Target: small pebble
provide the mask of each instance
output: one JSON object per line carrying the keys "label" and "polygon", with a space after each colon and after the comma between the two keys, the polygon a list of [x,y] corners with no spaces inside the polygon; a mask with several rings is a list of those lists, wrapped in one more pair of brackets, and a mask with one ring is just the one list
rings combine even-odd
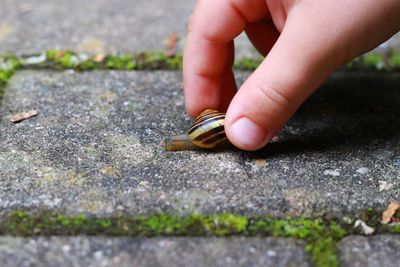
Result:
{"label": "small pebble", "polygon": [[398,167],[400,167],[400,158],[398,158],[394,160],[394,165]]}
{"label": "small pebble", "polygon": [[255,159],[254,162],[255,166],[259,167],[263,167],[263,166],[267,165],[267,161],[264,159]]}
{"label": "small pebble", "polygon": [[328,169],[324,171],[324,175],[339,176],[340,174],[341,173],[337,170]]}
{"label": "small pebble", "polygon": [[362,233],[366,235],[370,235],[374,233],[375,231],[375,229],[374,228],[369,226],[363,221],[359,219],[355,221],[354,228],[360,228]]}
{"label": "small pebble", "polygon": [[393,184],[380,180],[382,181],[378,181],[379,185],[379,191],[381,192],[387,190],[389,190],[393,188]]}
{"label": "small pebble", "polygon": [[270,257],[275,257],[277,253],[276,252],[272,250],[268,250],[267,252],[267,256]]}
{"label": "small pebble", "polygon": [[366,167],[361,167],[355,171],[360,174],[365,174],[369,172],[369,169]]}

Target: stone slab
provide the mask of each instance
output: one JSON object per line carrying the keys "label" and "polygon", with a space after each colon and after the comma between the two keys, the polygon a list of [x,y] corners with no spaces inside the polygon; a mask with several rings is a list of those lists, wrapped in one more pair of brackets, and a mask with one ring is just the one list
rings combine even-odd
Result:
{"label": "stone slab", "polygon": [[[305,103],[279,135],[276,141],[262,150],[252,153],[235,150],[213,152],[195,151],[166,152],[161,144],[166,136],[183,132],[188,128],[190,121],[184,111],[181,73],[170,71],[136,72],[98,71],[82,73],[70,71],[57,72],[45,71],[19,71],[9,83],[0,112],[0,211],[5,212],[16,209],[44,209],[71,214],[83,212],[100,216],[121,212],[137,215],[164,212],[183,215],[194,213],[236,213],[250,216],[264,214],[279,216],[355,212],[369,208],[383,209],[400,196],[400,78],[400,74],[336,74],[315,94]],[[10,115],[33,108],[38,109],[38,116],[17,124],[9,122]],[[238,72],[238,80],[242,81],[249,73]]]}
{"label": "stone slab", "polygon": [[370,237],[360,236],[348,236],[339,243],[339,258],[342,267],[379,267],[383,266],[388,267],[396,267],[400,266],[400,235],[379,235]]}
{"label": "stone slab", "polygon": [[[96,53],[133,53],[150,50],[165,50],[165,41],[171,32],[177,32],[181,38],[178,44],[178,51],[182,51],[189,17],[195,4],[195,0],[154,0],[150,1],[144,0],[115,0],[111,2],[107,0],[82,1],[78,0],[60,0],[56,1],[46,0],[0,0],[0,51],[12,52],[22,54],[34,53],[52,49],[70,49],[81,52]],[[250,45],[250,43],[243,35],[237,40],[236,51],[239,56],[245,55],[249,56],[258,55]]]}
{"label": "stone slab", "polygon": [[[81,52],[98,53],[133,53],[145,50],[165,50],[165,40],[171,32],[177,32],[181,38],[178,44],[178,52],[182,49],[189,17],[195,4],[195,0],[154,0],[150,1],[142,0],[113,0],[112,2],[105,0],[82,1],[78,0],[0,0],[0,52],[11,52],[21,54],[36,53],[51,49],[70,49]],[[250,57],[258,55],[243,33],[235,40],[236,48],[237,57],[246,56]],[[381,47],[380,51],[385,51],[391,47],[400,47],[400,34]]]}
{"label": "stone slab", "polygon": [[67,266],[105,266],[109,267],[142,266],[156,267],[161,266],[170,267],[189,266],[193,267],[214,266],[246,266],[280,267],[293,266],[306,267],[311,266],[304,250],[304,243],[295,240],[274,238],[241,238],[237,237],[225,238],[139,238],[125,238],[91,237],[80,236],[74,237],[56,237],[22,238],[5,236],[0,238],[0,259],[3,267],[22,266],[26,267],[37,266],[50,267]]}

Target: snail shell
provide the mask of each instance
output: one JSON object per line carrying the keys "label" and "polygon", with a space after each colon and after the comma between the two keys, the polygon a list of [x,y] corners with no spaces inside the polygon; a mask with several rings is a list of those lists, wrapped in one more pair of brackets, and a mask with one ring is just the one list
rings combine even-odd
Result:
{"label": "snail shell", "polygon": [[224,128],[225,120],[225,113],[220,112],[216,110],[211,109],[207,109],[200,114],[195,120],[190,128],[189,127],[188,133],[190,140],[196,145],[203,148],[210,148],[214,147],[219,143],[226,139]]}
{"label": "snail shell", "polygon": [[225,119],[225,113],[220,112],[216,110],[210,109],[206,109],[196,118],[186,134],[182,135],[171,136],[166,140],[165,145],[166,149],[171,151],[182,150],[208,149],[213,148],[219,144],[227,140],[224,129]]}

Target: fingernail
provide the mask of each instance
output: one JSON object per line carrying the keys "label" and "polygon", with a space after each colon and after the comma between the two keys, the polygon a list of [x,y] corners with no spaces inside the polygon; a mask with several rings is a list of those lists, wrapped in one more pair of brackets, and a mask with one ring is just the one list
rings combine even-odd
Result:
{"label": "fingernail", "polygon": [[240,147],[245,149],[248,148],[252,150],[260,148],[266,144],[267,140],[267,134],[263,128],[251,120],[246,117],[242,117],[235,122],[231,127],[231,132],[235,141],[240,145]]}

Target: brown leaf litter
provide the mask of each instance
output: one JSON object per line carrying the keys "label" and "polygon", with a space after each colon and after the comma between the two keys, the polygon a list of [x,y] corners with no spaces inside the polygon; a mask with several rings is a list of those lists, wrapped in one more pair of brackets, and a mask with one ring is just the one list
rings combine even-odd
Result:
{"label": "brown leaf litter", "polygon": [[165,42],[166,54],[167,56],[172,57],[176,55],[177,51],[177,45],[179,38],[179,36],[177,32],[171,32],[167,38]]}
{"label": "brown leaf litter", "polygon": [[33,117],[38,115],[38,111],[36,110],[29,110],[29,111],[18,113],[13,115],[10,119],[11,122],[14,123],[18,123],[22,121]]}
{"label": "brown leaf litter", "polygon": [[387,209],[383,212],[382,217],[381,223],[383,224],[387,224],[391,222],[399,222],[400,220],[400,219],[395,217],[397,211],[400,211],[400,201],[397,201],[390,204],[389,205]]}

